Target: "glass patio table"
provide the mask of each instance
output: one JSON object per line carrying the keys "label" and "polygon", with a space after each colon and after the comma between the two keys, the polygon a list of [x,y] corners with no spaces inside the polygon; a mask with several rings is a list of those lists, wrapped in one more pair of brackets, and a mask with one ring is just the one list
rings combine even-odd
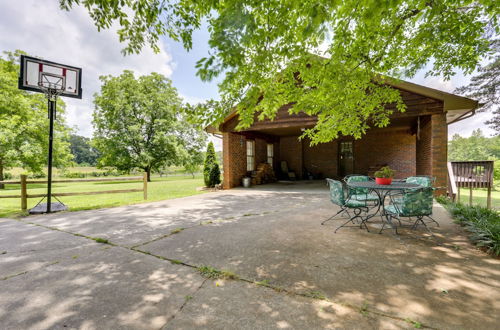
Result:
{"label": "glass patio table", "polygon": [[354,182],[347,182],[348,187],[353,188],[358,188],[368,189],[368,193],[374,192],[378,196],[379,200],[377,210],[373,213],[368,215],[362,222],[367,222],[371,218],[377,215],[380,215],[381,219],[387,223],[392,229],[396,229],[395,228],[391,220],[386,216],[385,211],[385,199],[391,191],[403,191],[407,189],[415,189],[422,188],[422,186],[417,184],[403,182],[395,180],[389,185],[382,185],[378,184],[374,181]]}

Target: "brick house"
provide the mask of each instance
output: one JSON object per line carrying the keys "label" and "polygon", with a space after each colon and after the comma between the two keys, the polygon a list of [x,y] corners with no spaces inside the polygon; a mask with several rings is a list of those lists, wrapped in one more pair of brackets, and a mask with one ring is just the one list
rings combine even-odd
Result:
{"label": "brick house", "polygon": [[289,171],[293,171],[298,179],[317,178],[340,178],[350,174],[370,174],[381,165],[388,165],[396,171],[396,179],[416,175],[430,175],[436,177],[436,187],[443,187],[447,186],[447,157],[448,125],[472,116],[478,105],[477,101],[408,82],[401,82],[391,87],[399,89],[408,110],[404,113],[394,113],[391,117],[390,125],[384,128],[372,128],[360,139],[356,140],[348,136],[327,143],[311,146],[307,140],[299,140],[302,130],[314,126],[317,117],[304,114],[290,115],[287,111],[291,105],[281,107],[275,120],[256,121],[248,129],[237,131],[238,116],[234,112],[228,115],[217,128],[212,127],[207,130],[212,133],[222,134],[223,142],[223,187],[227,189],[241,185],[242,179],[260,163],[271,163],[279,178],[285,174],[280,172],[282,161],[286,161]]}

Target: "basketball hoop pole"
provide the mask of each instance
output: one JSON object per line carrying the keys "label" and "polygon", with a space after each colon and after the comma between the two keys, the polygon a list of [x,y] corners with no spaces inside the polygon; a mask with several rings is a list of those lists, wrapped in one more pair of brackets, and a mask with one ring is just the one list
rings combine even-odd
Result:
{"label": "basketball hoop pole", "polygon": [[48,103],[49,121],[49,135],[48,158],[48,174],[47,197],[47,208],[46,212],[51,214],[51,200],[52,170],[53,145],[54,120],[56,108],[57,95],[52,96],[49,94],[47,94]]}
{"label": "basketball hoop pole", "polygon": [[[57,197],[52,195],[52,180],[54,129],[54,121],[56,120],[57,108],[57,100],[58,96],[70,97],[82,99],[81,78],[82,69],[75,67],[45,60],[39,58],[21,55],[20,60],[20,71],[18,83],[18,88],[22,90],[45,93],[47,99],[49,126],[49,135],[47,173],[47,195],[42,198],[34,207],[29,210],[30,214],[52,213],[53,212],[63,211],[69,209]],[[52,198],[58,201],[52,205]],[[47,198],[47,204],[41,202]]]}

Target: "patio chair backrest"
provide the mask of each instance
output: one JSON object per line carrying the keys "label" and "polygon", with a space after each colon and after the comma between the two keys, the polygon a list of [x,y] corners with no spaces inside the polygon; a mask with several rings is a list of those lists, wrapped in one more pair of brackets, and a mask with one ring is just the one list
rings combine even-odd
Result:
{"label": "patio chair backrest", "polygon": [[339,181],[327,178],[327,182],[329,186],[330,192],[330,199],[332,203],[337,205],[340,206],[344,206],[345,202],[345,198],[344,189],[343,183]]}
{"label": "patio chair backrest", "polygon": [[433,187],[425,187],[425,188],[406,190],[403,195],[402,202],[400,205],[397,205],[398,213],[403,216],[427,216],[432,214],[433,202]]}
{"label": "patio chair backrest", "polygon": [[[363,175],[350,175],[345,178],[346,183],[355,182],[366,182],[371,180],[370,177]],[[349,191],[349,195],[356,195],[367,194],[369,193],[369,189],[363,188],[351,188],[350,186]]]}
{"label": "patio chair backrest", "polygon": [[426,176],[414,176],[406,178],[406,183],[411,183],[420,185],[424,187],[432,187],[433,183],[435,180],[435,178],[434,177]]}

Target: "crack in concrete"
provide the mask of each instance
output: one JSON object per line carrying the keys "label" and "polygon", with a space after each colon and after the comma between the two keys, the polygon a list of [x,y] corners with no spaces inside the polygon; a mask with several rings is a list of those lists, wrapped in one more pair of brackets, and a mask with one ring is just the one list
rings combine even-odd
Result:
{"label": "crack in concrete", "polygon": [[19,276],[24,275],[30,272],[36,271],[52,265],[58,264],[59,262],[60,261],[55,261],[41,266],[34,269],[28,270],[15,274],[8,275],[2,278],[0,278],[2,281],[6,280]]}
{"label": "crack in concrete", "polygon": [[205,279],[204,279],[200,285],[193,294],[188,297],[187,295],[183,303],[177,311],[177,312],[172,315],[166,322],[166,323],[158,329],[162,330],[165,329],[169,323],[175,319],[176,315],[177,315],[182,312],[183,309],[187,304],[190,300],[194,299],[194,297],[200,290],[203,286],[208,280],[207,278]]}
{"label": "crack in concrete", "polygon": [[[246,217],[255,216],[262,216],[274,213],[283,212],[279,210],[275,210],[273,211],[268,211],[257,214],[249,213],[251,214],[245,214],[238,216],[224,218],[220,218],[213,220],[206,220],[202,221],[197,224],[190,226],[186,227],[182,227],[182,231],[189,229],[196,228],[202,226],[208,226],[221,223],[225,223],[240,220]],[[181,232],[175,232],[170,232],[160,236],[148,241],[140,243],[129,248],[134,249],[155,242],[162,239],[167,238],[173,235],[180,233]]]}
{"label": "crack in concrete", "polygon": [[[370,313],[379,316],[389,318],[394,320],[408,322],[409,318],[405,318],[372,309],[365,308],[365,306],[359,306],[355,304],[348,303],[330,300],[328,297],[320,298],[313,297],[307,293],[302,293],[269,284],[262,284],[262,282],[244,278],[236,274],[236,275],[232,280],[245,282],[253,285],[256,287],[265,287],[273,290],[279,293],[285,293],[290,295],[304,297],[313,300],[321,300],[337,304],[348,307],[356,311],[364,310],[366,313]],[[106,244],[116,247],[151,256],[161,260],[168,261],[174,264],[181,265],[195,269],[199,269],[199,266],[193,265],[174,259],[169,258],[154,254],[150,252],[141,250],[133,247],[129,247],[117,244],[107,241]],[[63,230],[53,227],[21,220],[13,219],[15,221],[40,227],[55,231],[63,232],[74,236],[89,239],[95,241],[95,238],[88,236]],[[421,328],[431,329],[435,330],[436,328],[420,323]],[[208,280],[207,277],[200,287]]]}

